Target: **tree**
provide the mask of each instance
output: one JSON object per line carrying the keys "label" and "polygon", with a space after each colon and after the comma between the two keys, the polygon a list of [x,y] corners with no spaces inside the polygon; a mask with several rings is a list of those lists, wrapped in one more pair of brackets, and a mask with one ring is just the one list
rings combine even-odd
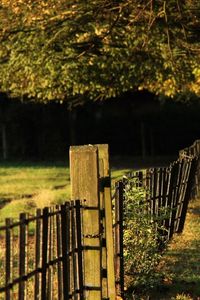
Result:
{"label": "tree", "polygon": [[31,1],[19,0],[14,2],[10,0],[1,0],[0,23],[0,90],[17,97],[23,96],[44,101],[52,100],[67,101],[72,105],[88,99],[103,99],[116,96],[128,90],[141,89],[146,89],[157,94],[173,97],[178,94],[190,95],[191,93],[200,94],[200,48],[198,35],[200,23],[200,4],[198,0],[170,0],[166,1],[160,0],[155,1],[137,0],[95,0],[91,1],[79,0],[70,1],[58,0],[41,0]]}

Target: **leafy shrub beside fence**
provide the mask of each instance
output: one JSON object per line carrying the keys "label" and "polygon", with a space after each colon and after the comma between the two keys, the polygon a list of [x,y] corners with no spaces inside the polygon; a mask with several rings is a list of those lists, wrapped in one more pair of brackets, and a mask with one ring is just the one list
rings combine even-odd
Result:
{"label": "leafy shrub beside fence", "polygon": [[149,215],[146,199],[146,194],[148,191],[143,187],[136,187],[136,181],[132,179],[127,179],[124,203],[124,257],[126,282],[133,288],[135,288],[143,286],[143,289],[148,289],[154,285],[158,275],[155,273],[155,269],[159,262],[161,257],[161,254],[158,247],[159,233],[157,224],[150,214]]}

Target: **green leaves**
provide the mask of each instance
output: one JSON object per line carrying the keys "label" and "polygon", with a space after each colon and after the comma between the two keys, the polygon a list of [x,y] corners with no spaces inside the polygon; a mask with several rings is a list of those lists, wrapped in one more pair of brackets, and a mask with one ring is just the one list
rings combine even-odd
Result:
{"label": "green leaves", "polygon": [[134,89],[147,89],[154,93],[173,97],[178,93],[200,93],[198,88],[199,76],[195,70],[199,64],[199,44],[195,38],[200,20],[199,10],[200,6],[196,1],[187,1],[183,4],[173,0],[167,1],[159,1],[154,4],[150,2],[133,0],[116,2],[112,1],[95,0],[88,2],[80,0],[68,2],[61,0],[57,1],[51,0],[47,2],[42,0],[30,1],[21,0],[17,1],[2,0],[0,14],[0,90],[10,93],[15,96],[25,95],[30,98],[36,98],[41,101],[58,100],[62,99],[71,102],[73,97],[86,96],[93,100],[114,97],[126,91]]}
{"label": "green leaves", "polygon": [[147,191],[143,188],[136,187],[136,182],[130,178],[126,186],[124,208],[125,212],[124,213],[125,217],[124,222],[124,247],[125,269],[125,274],[130,286],[135,290],[142,287],[143,292],[154,286],[157,280],[156,267],[161,257],[158,248],[158,233],[156,229],[155,223],[151,220],[152,216],[147,213],[147,208],[146,195]]}

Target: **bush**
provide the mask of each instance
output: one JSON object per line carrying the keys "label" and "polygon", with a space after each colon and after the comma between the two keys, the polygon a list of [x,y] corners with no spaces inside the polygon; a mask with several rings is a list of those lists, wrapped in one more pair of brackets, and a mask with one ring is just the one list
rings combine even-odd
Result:
{"label": "bush", "polygon": [[160,275],[154,271],[161,258],[161,254],[158,248],[159,233],[158,226],[159,226],[148,212],[147,206],[146,195],[147,191],[142,187],[136,187],[136,182],[132,180],[127,180],[125,191],[124,212],[124,246],[125,274],[127,285],[135,290],[142,287],[143,291],[154,287],[160,277]]}

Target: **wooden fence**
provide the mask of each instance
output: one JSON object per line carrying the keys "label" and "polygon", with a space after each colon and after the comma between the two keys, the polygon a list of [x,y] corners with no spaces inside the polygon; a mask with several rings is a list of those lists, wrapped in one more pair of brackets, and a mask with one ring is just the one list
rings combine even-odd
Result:
{"label": "wooden fence", "polygon": [[197,166],[195,176],[195,178],[192,189],[192,198],[194,198],[199,197],[200,183],[200,140],[196,140],[190,147],[186,148],[185,148],[179,152],[179,158],[187,156],[194,157],[197,159]]}
{"label": "wooden fence", "polygon": [[116,183],[113,199],[115,199],[115,223],[114,227],[115,235],[115,263],[116,285],[118,294],[124,297],[124,273],[123,250],[123,224],[124,220],[123,215],[126,211],[125,194],[127,187],[130,183],[136,187],[143,187],[145,192],[145,199],[147,204],[146,208],[151,220],[156,223],[159,233],[158,248],[162,250],[164,245],[172,238],[174,233],[180,233],[183,231],[186,215],[189,200],[191,199],[191,192],[193,188],[198,165],[198,160],[196,156],[185,156],[184,156],[171,164],[169,167],[148,169],[142,172],[135,172],[128,174],[126,178]]}
{"label": "wooden fence", "polygon": [[23,213],[20,216],[19,222],[15,222],[11,219],[6,219],[6,225],[0,227],[1,251],[0,263],[6,272],[1,272],[0,299],[18,299],[22,300],[27,299],[39,299],[46,300],[57,299],[61,300],[76,299],[83,299],[83,289],[82,248],[82,235],[81,222],[82,208],[79,201],[75,201],[51,208],[38,209],[35,216],[29,216]]}
{"label": "wooden fence", "polygon": [[[125,206],[125,191],[127,182],[127,178],[116,183],[115,190],[112,203],[110,176],[108,157],[108,145],[91,145],[70,148],[70,171],[73,200],[62,205],[38,210],[35,216],[29,216],[23,212],[20,216],[19,221],[15,222],[11,219],[6,219],[5,225],[0,227],[0,268],[5,271],[0,273],[0,299],[11,300],[15,299],[56,300],[115,300],[117,295],[124,298],[124,272],[123,249],[123,225]],[[194,179],[199,181],[199,152],[191,155],[191,149],[180,153],[180,158],[168,167],[149,169],[143,172],[129,173],[128,180],[134,180],[136,187],[144,187],[146,194],[145,198],[149,213],[154,221],[161,220],[164,230],[160,232],[162,237],[157,245],[162,247],[162,243],[170,240],[174,233],[182,232],[184,225],[188,203],[194,184]],[[166,216],[160,219],[160,215],[164,208],[167,212]],[[113,203],[115,208],[113,221],[112,205]],[[199,151],[199,140],[195,145]]]}

